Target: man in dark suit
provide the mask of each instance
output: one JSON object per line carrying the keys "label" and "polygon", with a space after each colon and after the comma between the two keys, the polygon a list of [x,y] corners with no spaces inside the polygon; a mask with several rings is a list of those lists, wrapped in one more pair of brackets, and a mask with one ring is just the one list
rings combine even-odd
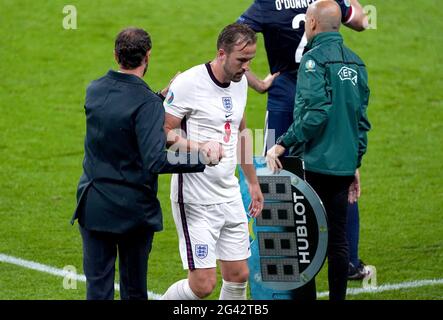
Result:
{"label": "man in dark suit", "polygon": [[[87,299],[114,299],[115,262],[118,250],[120,277],[120,293],[122,299],[147,299],[147,263],[154,232],[162,230],[162,214],[160,204],[157,198],[157,187],[158,173],[169,173],[202,172],[205,167],[198,157],[183,153],[179,158],[174,154],[174,161],[170,162],[170,154],[165,148],[166,137],[163,130],[164,112],[160,95],[153,93],[149,87],[142,79],[147,70],[152,46],[149,34],[142,29],[128,28],[119,33],[115,42],[115,58],[119,65],[119,72],[110,71],[103,77],[91,83],[87,90],[85,103],[86,121],[85,155],[83,163],[83,174],[80,179],[77,194],[77,206],[72,221],[78,219],[83,242],[83,266],[87,281]],[[208,149],[215,146],[214,142],[200,146],[208,153]],[[220,151],[213,150],[211,159]]]}

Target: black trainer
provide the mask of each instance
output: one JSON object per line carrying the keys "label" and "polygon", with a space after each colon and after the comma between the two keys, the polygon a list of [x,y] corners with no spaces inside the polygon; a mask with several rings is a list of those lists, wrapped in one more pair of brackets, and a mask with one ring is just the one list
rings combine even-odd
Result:
{"label": "black trainer", "polygon": [[366,267],[362,260],[359,260],[359,266],[355,266],[351,263],[349,263],[348,280],[361,280],[363,279],[370,274],[370,269]]}

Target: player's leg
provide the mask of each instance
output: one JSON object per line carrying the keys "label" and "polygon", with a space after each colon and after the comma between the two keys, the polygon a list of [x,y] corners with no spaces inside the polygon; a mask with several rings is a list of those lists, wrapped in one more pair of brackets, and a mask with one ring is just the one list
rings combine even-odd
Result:
{"label": "player's leg", "polygon": [[189,270],[187,279],[183,279],[178,281],[171,285],[161,299],[164,300],[197,300],[202,299],[210,295],[214,289],[216,284],[216,268],[207,268],[201,269]]}
{"label": "player's leg", "polygon": [[216,265],[215,246],[218,239],[223,217],[216,216],[211,214],[211,206],[198,205],[194,204],[182,204],[175,202],[171,202],[171,207],[179,238],[179,245],[181,260],[182,258],[183,268],[189,270],[188,275],[188,279],[181,280],[173,284],[162,297],[163,300],[190,300],[201,299],[211,294],[216,284]]}
{"label": "player's leg", "polygon": [[220,294],[220,300],[246,300],[247,282],[249,275],[249,269],[247,263],[247,259],[250,255],[249,233],[246,213],[241,199],[229,203],[217,205],[215,214],[225,216],[225,224],[222,229],[220,235],[216,248],[216,254],[220,265],[223,282]]}
{"label": "player's leg", "polygon": [[142,228],[121,236],[118,242],[119,261],[120,283],[120,295],[122,300],[145,300],[148,298],[147,293],[147,280],[148,260],[150,251],[151,251],[154,232],[145,228]]}
{"label": "player's leg", "polygon": [[247,260],[235,261],[227,261],[219,260],[223,281],[219,299],[222,300],[246,300],[247,287],[247,283],[249,275],[249,269],[247,264]]}
{"label": "player's leg", "polygon": [[117,254],[116,243],[114,235],[107,233],[87,230],[80,226],[79,227],[83,243],[83,266],[87,281],[87,300],[114,300],[114,287],[115,263]]}
{"label": "player's leg", "polygon": [[203,268],[201,269],[189,270],[188,275],[189,286],[193,293],[200,299],[202,299],[210,295],[213,291],[216,285],[216,268]]}
{"label": "player's leg", "polygon": [[359,209],[357,202],[353,204],[349,204],[348,210],[347,229],[347,237],[349,245],[350,259],[348,277],[349,280],[361,280],[370,275],[371,268],[364,263],[359,257],[359,228],[360,230]]}

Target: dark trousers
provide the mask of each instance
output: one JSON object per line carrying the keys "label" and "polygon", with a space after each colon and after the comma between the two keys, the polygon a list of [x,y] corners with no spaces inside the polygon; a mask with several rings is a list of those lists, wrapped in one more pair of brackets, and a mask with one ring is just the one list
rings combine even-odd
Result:
{"label": "dark trousers", "polygon": [[353,204],[349,204],[348,208],[347,227],[347,237],[349,248],[350,262],[356,267],[358,267],[360,263],[359,260],[358,248],[359,242],[359,210],[357,202]]}
{"label": "dark trousers", "polygon": [[83,266],[87,281],[87,300],[114,300],[114,292],[115,264],[118,251],[119,261],[120,285],[120,295],[122,300],[147,300],[147,281],[148,259],[151,249],[154,232],[144,229],[139,229],[126,234],[117,234],[87,230],[80,226],[80,231],[83,242]]}
{"label": "dark trousers", "polygon": [[346,296],[349,256],[348,244],[346,236],[347,215],[348,203],[348,190],[355,176],[332,176],[306,171],[306,179],[317,193],[322,201],[326,211],[328,219],[328,270],[329,296],[330,300],[344,300]]}

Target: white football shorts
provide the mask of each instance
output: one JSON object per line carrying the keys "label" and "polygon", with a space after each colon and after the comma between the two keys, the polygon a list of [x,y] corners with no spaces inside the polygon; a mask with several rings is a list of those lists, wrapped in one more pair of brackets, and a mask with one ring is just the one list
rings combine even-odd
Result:
{"label": "white football shorts", "polygon": [[195,270],[193,269],[212,268],[216,267],[216,260],[233,261],[246,260],[250,255],[248,221],[241,198],[234,201],[225,203],[209,205],[203,205],[191,203],[179,203],[171,200],[172,211],[179,238],[179,249],[184,269]]}

